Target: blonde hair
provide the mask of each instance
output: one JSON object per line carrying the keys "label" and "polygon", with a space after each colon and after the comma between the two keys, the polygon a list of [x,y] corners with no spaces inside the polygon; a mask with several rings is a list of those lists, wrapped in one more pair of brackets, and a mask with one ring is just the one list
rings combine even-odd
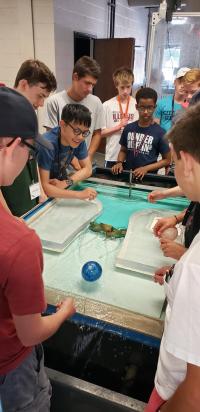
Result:
{"label": "blonde hair", "polygon": [[132,85],[134,81],[134,75],[131,69],[126,67],[121,67],[117,69],[116,69],[113,74],[113,80],[116,87],[117,87],[120,83],[124,85],[131,83]]}
{"label": "blonde hair", "polygon": [[183,76],[183,82],[185,83],[189,83],[189,84],[197,82],[200,82],[200,69],[198,68],[194,68],[190,70]]}

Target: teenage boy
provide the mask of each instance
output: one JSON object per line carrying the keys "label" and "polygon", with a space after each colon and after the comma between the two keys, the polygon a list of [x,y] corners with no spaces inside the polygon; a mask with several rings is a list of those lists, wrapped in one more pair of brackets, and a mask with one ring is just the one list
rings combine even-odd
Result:
{"label": "teenage boy", "polygon": [[[11,186],[2,188],[2,192],[5,200],[11,212],[16,216],[20,216],[27,212],[40,202],[44,201],[46,198],[43,191],[42,185],[39,185],[39,175],[36,162],[34,158],[30,156],[23,170]],[[21,66],[17,74],[14,86],[14,88],[28,99],[35,109],[44,106],[44,100],[49,96],[50,92],[56,90],[56,80],[53,74],[45,64],[38,60],[34,60],[26,60]],[[0,196],[1,202],[3,201]]]}
{"label": "teenage boy", "polygon": [[175,115],[179,111],[183,111],[183,105],[185,98],[185,94],[183,78],[186,73],[190,71],[190,68],[184,67],[178,70],[176,77],[174,81],[174,86],[175,90],[173,95],[169,95],[158,100],[156,109],[154,113],[154,120],[167,132],[172,126],[172,122]]}
{"label": "teenage boy", "polygon": [[[89,158],[85,141],[90,133],[91,115],[89,111],[85,106],[78,104],[68,104],[63,107],[60,123],[60,127],[53,128],[52,130],[44,134],[44,136],[53,146],[53,150],[48,150],[42,147],[39,148],[38,158],[38,162],[41,180],[45,193],[50,197],[63,198],[94,199],[97,193],[94,189],[88,188],[82,191],[64,190],[74,183],[88,178],[92,173],[92,167],[90,158]],[[74,156],[78,159],[80,166],[80,170],[76,171],[69,179],[68,168]]]}
{"label": "teenage boy", "polygon": [[[149,172],[156,172],[158,169],[169,166],[171,157],[169,146],[163,137],[165,133],[163,129],[158,124],[153,121],[153,113],[156,107],[157,95],[156,91],[150,88],[141,88],[136,94],[136,101],[137,103],[136,108],[139,113],[139,120],[128,125],[124,129],[120,141],[121,148],[118,157],[116,164],[112,168],[113,173],[116,174],[123,172],[123,163],[125,162],[125,168],[129,170],[132,169],[135,177],[138,179],[142,179],[145,174]],[[157,161],[158,155],[162,154],[162,160]]]}
{"label": "teenage boy", "polygon": [[[154,412],[159,410],[162,412],[198,412],[200,403],[200,329],[199,325],[200,313],[200,256],[199,252],[200,246],[200,233],[198,233],[187,251],[176,264],[173,275],[166,287],[166,291],[168,302],[166,313],[164,332],[161,343],[160,351],[155,381],[155,388],[152,394],[145,412]],[[171,144],[172,153],[175,164],[175,176],[178,183],[183,192],[191,201],[200,202],[200,142],[199,135],[200,113],[200,104],[189,108],[179,121],[168,134],[168,138]]]}
{"label": "teenage boy", "polygon": [[119,141],[124,127],[129,123],[134,121],[138,119],[138,113],[136,107],[136,100],[131,95],[132,88],[134,80],[134,76],[132,70],[128,68],[124,67],[119,67],[113,74],[113,81],[116,88],[118,92],[118,95],[114,97],[103,103],[105,118],[105,126],[102,131],[102,137],[106,137],[105,162],[105,167],[110,168],[115,165],[117,160],[120,149]]}
{"label": "teenage boy", "polygon": [[[58,126],[60,121],[63,107],[67,104],[74,104],[78,103],[87,107],[91,113],[91,120],[90,132],[87,137],[86,142],[88,153],[91,158],[97,150],[101,139],[101,130],[104,124],[103,116],[103,106],[99,98],[91,94],[100,74],[100,66],[95,60],[87,56],[83,56],[76,62],[73,70],[71,86],[67,89],[53,95],[46,101],[46,112],[44,126],[48,130],[57,126]],[[78,168],[77,163],[76,166]]]}
{"label": "teenage boy", "polygon": [[[41,243],[35,232],[22,222],[16,219],[0,205],[1,236],[0,269],[0,392],[0,403],[4,412],[21,411],[36,411],[49,412],[50,405],[51,388],[44,369],[42,347],[40,343],[56,332],[59,327],[75,310],[72,298],[68,298],[58,307],[58,311],[54,315],[42,317],[41,313],[46,307],[42,277],[43,261]],[[49,146],[48,142],[38,136],[37,117],[32,106],[24,96],[14,90],[1,86],[0,91],[0,186],[10,186],[24,167],[28,159],[30,147],[35,150],[34,144]]]}

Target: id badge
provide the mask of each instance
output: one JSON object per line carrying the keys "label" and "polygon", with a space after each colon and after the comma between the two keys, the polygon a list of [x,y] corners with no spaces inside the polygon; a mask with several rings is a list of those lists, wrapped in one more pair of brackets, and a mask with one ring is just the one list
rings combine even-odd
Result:
{"label": "id badge", "polygon": [[40,196],[40,187],[39,182],[38,182],[31,184],[29,187],[30,194],[31,200],[32,200]]}

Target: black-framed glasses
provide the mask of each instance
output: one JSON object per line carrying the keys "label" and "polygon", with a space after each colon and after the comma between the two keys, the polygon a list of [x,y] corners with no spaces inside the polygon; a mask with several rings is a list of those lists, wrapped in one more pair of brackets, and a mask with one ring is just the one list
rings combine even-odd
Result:
{"label": "black-framed glasses", "polygon": [[90,132],[90,130],[89,129],[85,131],[83,131],[79,128],[75,128],[69,123],[65,123],[70,126],[74,133],[74,135],[78,136],[82,135],[84,137],[82,138],[87,138],[89,136]]}
{"label": "black-framed glasses", "polygon": [[[33,155],[37,155],[38,151],[37,147],[36,147],[28,142],[27,143],[26,139],[21,138],[21,142],[20,143],[25,145],[26,146],[33,151],[31,152],[35,154]],[[6,147],[10,147],[16,138],[14,138],[6,145],[4,146]]]}
{"label": "black-framed glasses", "polygon": [[137,106],[137,110],[143,112],[147,111],[148,112],[153,112],[155,110],[155,106]]}

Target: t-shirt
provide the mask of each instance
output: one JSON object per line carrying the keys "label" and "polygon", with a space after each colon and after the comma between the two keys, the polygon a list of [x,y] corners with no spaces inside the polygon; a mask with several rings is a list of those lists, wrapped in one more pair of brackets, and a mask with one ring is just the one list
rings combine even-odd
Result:
{"label": "t-shirt", "polygon": [[36,161],[32,157],[27,163],[23,170],[20,174],[15,180],[11,186],[5,187],[1,187],[2,192],[7,204],[13,215],[17,216],[21,216],[37,205],[39,198],[31,199],[30,191],[29,188],[32,183],[38,182],[38,177]]}
{"label": "t-shirt", "polygon": [[38,166],[43,169],[50,171],[50,178],[57,178],[57,179],[61,178],[60,172],[63,166],[66,170],[74,156],[80,160],[87,158],[88,154],[86,144],[85,142],[81,142],[79,146],[74,149],[69,146],[64,146],[59,143],[58,134],[59,136],[59,127],[56,127],[51,130],[43,135],[46,139],[52,143],[54,149],[48,149],[41,146],[37,148],[39,149],[37,158],[38,162]]}
{"label": "t-shirt", "polygon": [[[120,110],[119,103],[116,96],[107,101],[103,103],[104,112],[105,116],[105,128],[111,128],[117,126],[121,121],[121,114]],[[107,161],[116,161],[118,157],[118,154],[120,150],[120,146],[119,141],[122,133],[119,129],[119,131],[114,133],[106,138],[106,142],[105,159]],[[128,123],[132,122],[138,119],[138,112],[136,109],[136,102],[135,98],[131,97],[130,98],[127,115],[128,115]],[[121,103],[123,112],[124,114],[126,110],[126,103]]]}
{"label": "t-shirt", "polygon": [[5,374],[17,367],[29,353],[33,349],[28,347],[24,347],[17,335],[14,323],[12,318],[12,314],[20,316],[40,313],[45,310],[46,306],[44,295],[44,290],[42,277],[43,263],[42,250],[40,240],[34,231],[29,228],[25,223],[21,222],[11,215],[0,204],[1,237],[0,238],[0,349],[0,375]]}
{"label": "t-shirt", "polygon": [[190,248],[189,247],[197,233],[199,232],[200,228],[200,203],[198,202],[191,202],[187,209],[184,217],[182,223],[185,227],[185,231],[184,236],[185,240],[184,243],[186,248]]}
{"label": "t-shirt", "polygon": [[162,98],[158,100],[156,109],[155,110],[154,114],[154,118],[159,118],[160,120],[160,126],[166,131],[168,131],[172,126],[172,118],[176,113],[177,115],[177,111],[183,111],[183,107],[178,103],[174,102],[174,107],[173,114],[172,116],[173,102],[173,96],[171,95]]}
{"label": "t-shirt", "polygon": [[96,130],[102,129],[105,123],[104,118],[103,105],[98,97],[91,94],[87,96],[82,100],[77,102],[70,98],[65,90],[62,91],[51,96],[46,100],[45,109],[45,114],[44,127],[54,128],[59,125],[59,120],[60,122],[63,107],[67,104],[81,104],[87,107],[90,111],[92,120],[90,128],[90,133],[86,140],[87,148],[90,146],[91,139],[94,132]]}
{"label": "t-shirt", "polygon": [[131,123],[124,128],[120,141],[120,144],[127,149],[126,162],[126,169],[135,169],[139,167],[143,166],[157,162],[158,154],[164,154],[170,151],[168,143],[165,141],[164,136],[165,132],[158,124],[154,123],[147,127],[143,127],[139,126],[138,121]]}
{"label": "t-shirt", "polygon": [[165,282],[165,287],[168,303],[166,312],[164,333],[162,338],[158,363],[155,381],[156,388],[160,396],[165,400],[169,399],[173,395],[177,388],[184,379],[186,375],[187,367],[187,362],[200,367],[200,256],[199,252],[200,248],[200,233],[198,233],[194,239],[189,249],[176,264],[173,275],[168,284]]}

